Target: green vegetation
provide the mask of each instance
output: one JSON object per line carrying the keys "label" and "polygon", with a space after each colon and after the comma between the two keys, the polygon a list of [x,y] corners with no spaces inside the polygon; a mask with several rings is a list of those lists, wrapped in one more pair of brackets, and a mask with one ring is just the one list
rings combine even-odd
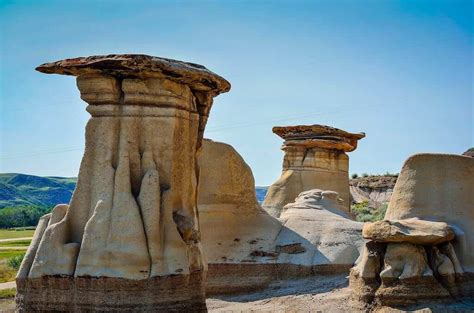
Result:
{"label": "green vegetation", "polygon": [[369,207],[368,202],[367,200],[363,201],[363,202],[355,204],[351,206],[351,212],[355,214],[356,216],[356,220],[362,222],[372,222],[376,221],[383,220],[388,205],[387,204],[383,204],[380,208],[373,208]]}
{"label": "green vegetation", "polygon": [[0,239],[8,239],[21,238],[32,237],[34,233],[34,228],[32,229],[0,229]]}
{"label": "green vegetation", "polygon": [[9,207],[0,209],[0,228],[22,227],[31,226],[36,226],[40,217],[50,212],[53,207],[28,206],[24,207]]}
{"label": "green vegetation", "polygon": [[61,203],[69,203],[73,191],[76,183],[77,178],[47,177],[42,177],[30,175],[5,173],[0,175],[0,228],[6,228],[32,226],[36,226],[40,217],[45,214],[50,212],[55,205]]}
{"label": "green vegetation", "polygon": [[353,173],[351,176],[352,179],[354,179],[358,178],[358,174],[357,173]]}
{"label": "green vegetation", "polygon": [[68,203],[72,195],[76,182],[77,178],[47,177],[42,177],[30,175],[9,173],[0,174],[0,212],[3,208],[34,207],[51,207],[60,203]]}
{"label": "green vegetation", "polygon": [[25,253],[8,258],[7,261],[7,266],[12,269],[16,271],[20,268],[21,263],[25,255]]}
{"label": "green vegetation", "polygon": [[0,290],[0,299],[3,299],[15,297],[16,292],[16,288],[9,288],[11,289],[6,289]]}
{"label": "green vegetation", "polygon": [[31,241],[32,240],[11,240],[13,241],[1,242],[0,243],[0,247],[25,247],[25,249],[30,245]]}
{"label": "green vegetation", "polygon": [[362,177],[367,178],[365,177],[369,177],[369,174],[365,173],[364,174],[363,172]]}
{"label": "green vegetation", "polygon": [[14,268],[18,265],[19,268],[18,260],[21,263],[25,253],[24,251],[10,250],[0,250],[0,283],[12,281],[14,280],[17,272],[18,268]]}
{"label": "green vegetation", "polygon": [[4,261],[6,264],[6,260],[12,257],[14,257],[20,255],[22,255],[26,252],[19,250],[0,250],[0,263]]}

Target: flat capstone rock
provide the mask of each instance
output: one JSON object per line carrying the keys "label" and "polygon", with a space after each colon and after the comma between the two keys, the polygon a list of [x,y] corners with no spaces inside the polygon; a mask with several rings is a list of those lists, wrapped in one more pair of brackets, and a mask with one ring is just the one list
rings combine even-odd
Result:
{"label": "flat capstone rock", "polygon": [[110,55],[101,55],[60,60],[55,62],[47,63],[38,66],[36,70],[43,73],[69,75],[76,76],[92,74],[105,74],[120,78],[165,78],[183,84],[189,85],[192,90],[210,92],[215,95],[229,91],[231,86],[229,82],[220,76],[212,72],[202,65],[165,58],[139,54],[112,54]]}

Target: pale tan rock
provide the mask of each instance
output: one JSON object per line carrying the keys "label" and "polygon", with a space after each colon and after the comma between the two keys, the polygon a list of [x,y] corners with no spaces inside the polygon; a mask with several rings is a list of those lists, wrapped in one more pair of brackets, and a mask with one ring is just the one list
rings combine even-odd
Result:
{"label": "pale tan rock", "polygon": [[440,275],[445,276],[449,276],[452,284],[454,282],[454,277],[456,273],[454,267],[453,263],[450,258],[446,255],[440,252],[440,250],[435,246],[430,248],[430,266],[432,270]]}
{"label": "pale tan rock", "polygon": [[[211,294],[239,292],[268,284],[273,278],[271,273],[266,274],[266,265],[275,263],[275,258],[252,256],[255,251],[269,252],[275,252],[275,240],[282,228],[282,224],[277,219],[272,217],[261,208],[256,198],[254,177],[250,168],[234,148],[227,144],[205,139],[198,157],[199,171],[198,204],[204,254],[208,263],[209,269],[207,276],[207,292]],[[252,271],[249,267],[256,268]]]}
{"label": "pale tan rock", "polygon": [[45,230],[48,225],[51,216],[51,212],[41,217],[36,228],[31,242],[27,250],[22,262],[19,270],[16,277],[19,278],[27,278],[29,273],[35,257],[38,247],[43,236]]}
{"label": "pale tan rock", "polygon": [[161,216],[160,212],[161,202],[161,193],[159,181],[159,173],[153,160],[151,151],[148,150],[143,153],[141,161],[141,166],[143,178],[141,183],[140,192],[137,200],[143,221],[150,260],[150,276],[157,276],[163,272],[160,264],[163,259],[162,252],[163,245],[161,239],[162,230],[160,228]]}
{"label": "pale tan rock", "polygon": [[369,223],[365,223],[362,232],[364,238],[373,240],[379,242],[404,242],[422,245],[434,245],[453,240],[455,236],[454,232],[445,222],[434,222],[426,221],[415,218],[392,221],[386,220]]}
{"label": "pale tan rock", "polygon": [[[73,275],[80,244],[73,242],[68,242],[69,228],[67,223],[66,216],[68,205],[61,204],[55,207],[52,212],[47,227],[44,232],[39,245],[28,275],[29,278],[36,278],[48,275]],[[20,267],[20,271],[24,270]]]}
{"label": "pale tan rock", "polygon": [[279,217],[284,206],[292,202],[301,192],[313,189],[332,190],[338,193],[343,200],[346,213],[350,211],[350,198],[348,173],[349,159],[345,152],[356,150],[357,141],[363,138],[365,134],[353,134],[328,126],[318,125],[302,126],[274,127],[273,131],[285,140],[282,149],[285,153],[283,164],[282,176],[274,183],[269,188],[262,207],[273,216]]}
{"label": "pale tan rock", "polygon": [[266,286],[272,281],[285,277],[290,278],[315,275],[315,273],[335,273],[346,272],[358,257],[363,241],[361,234],[362,223],[355,222],[347,218],[337,193],[319,190],[303,193],[292,205],[288,205],[281,220],[272,217],[259,206],[255,194],[254,179],[250,168],[239,154],[229,145],[205,139],[198,160],[200,170],[198,194],[198,204],[204,254],[208,262],[207,287],[208,294],[217,294],[247,291]]}
{"label": "pale tan rock", "polygon": [[[41,65],[36,69],[42,72],[77,76],[77,83],[82,99],[88,103],[87,110],[92,116],[86,126],[86,146],[78,177],[78,182],[69,206],[56,207],[44,232],[27,278],[20,280],[18,307],[22,310],[37,310],[62,309],[47,306],[48,291],[41,286],[48,285],[46,275],[63,275],[50,284],[57,287],[63,284],[74,286],[64,299],[71,303],[71,308],[79,306],[100,310],[108,299],[100,294],[109,288],[117,288],[120,284],[136,293],[142,287],[148,290],[155,284],[169,285],[171,281],[179,281],[181,293],[173,299],[173,291],[157,288],[153,295],[161,299],[146,309],[183,310],[187,306],[204,309],[204,281],[206,264],[203,258],[197,209],[197,155],[202,143],[202,136],[213,101],[213,97],[230,89],[230,84],[221,77],[196,64],[142,55],[109,55],[70,59]],[[101,287],[94,287],[94,283],[84,284],[91,276],[100,280]],[[134,301],[146,302],[147,292],[132,297]],[[121,299],[116,308],[131,309]],[[29,301],[29,295],[36,300]]]}
{"label": "pale tan rock", "polygon": [[315,189],[301,193],[294,203],[286,205],[280,217],[284,227],[277,237],[276,244],[282,246],[298,243],[306,249],[307,253],[290,256],[280,255],[281,262],[292,262],[300,264],[306,264],[314,266],[326,264],[333,267],[342,266],[350,268],[359,256],[364,244],[361,234],[362,223],[353,221],[345,211],[336,192]]}
{"label": "pale tan rock", "polygon": [[120,157],[114,179],[113,193],[113,208],[107,208],[104,202],[100,201],[97,204],[93,214],[86,225],[74,276],[111,277],[138,279],[144,279],[150,277],[150,259],[147,247],[147,241],[140,213],[140,209],[131,191],[130,176],[130,162],[128,154],[124,151]]}
{"label": "pale tan rock", "polygon": [[237,209],[248,211],[255,211],[259,206],[256,197],[254,177],[250,168],[233,147],[227,144],[213,141],[208,139],[204,139],[203,146],[198,159],[200,170],[198,197],[198,202],[200,206],[230,204],[235,205]]}
{"label": "pale tan rock", "polygon": [[385,220],[398,220],[412,218],[448,223],[455,232],[456,238],[452,243],[457,256],[465,272],[474,272],[474,251],[472,247],[474,243],[474,196],[473,188],[474,184],[474,158],[457,155],[433,154],[417,154],[409,158],[405,163],[401,171],[385,216]]}
{"label": "pale tan rock", "polygon": [[363,251],[360,256],[356,263],[356,266],[352,270],[356,271],[356,273],[350,275],[355,275],[364,279],[376,279],[381,271],[381,267],[383,258],[383,246],[372,241],[367,241],[364,246]]}
{"label": "pale tan rock", "polygon": [[432,271],[428,266],[426,253],[422,246],[416,245],[409,243],[388,243],[384,257],[384,267],[380,273],[381,281],[389,281],[394,279],[398,279],[402,280],[407,279],[433,275]]}
{"label": "pale tan rock", "polygon": [[461,274],[465,273],[460,262],[455,252],[454,248],[450,242],[448,242],[443,244],[438,246],[438,247],[442,253],[448,257],[452,263],[454,268],[454,272],[457,274]]}

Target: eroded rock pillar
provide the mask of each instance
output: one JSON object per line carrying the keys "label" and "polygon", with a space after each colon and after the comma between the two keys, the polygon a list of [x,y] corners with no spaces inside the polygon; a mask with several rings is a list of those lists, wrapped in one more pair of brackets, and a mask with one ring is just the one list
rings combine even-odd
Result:
{"label": "eroded rock pillar", "polygon": [[19,311],[52,310],[99,310],[181,311],[186,310],[201,311],[206,309],[204,285],[206,266],[203,260],[196,200],[198,173],[197,156],[213,97],[230,89],[228,82],[200,65],[141,55],[110,55],[65,60],[42,65],[36,69],[42,72],[77,76],[77,84],[91,117],[86,128],[86,146],[79,173],[77,186],[69,205],[57,206],[37,231],[39,239],[33,244],[17,278],[18,290],[17,302]]}
{"label": "eroded rock pillar", "polygon": [[352,134],[339,129],[321,125],[274,127],[273,132],[285,140],[282,149],[285,154],[283,162],[283,168],[281,177],[269,187],[267,194],[263,203],[263,208],[273,216],[279,217],[284,206],[294,200],[301,192],[313,189],[331,190],[337,192],[342,199],[345,210],[350,212],[350,198],[348,173],[349,159],[346,152],[354,151],[357,146],[357,141],[365,137],[364,133]]}

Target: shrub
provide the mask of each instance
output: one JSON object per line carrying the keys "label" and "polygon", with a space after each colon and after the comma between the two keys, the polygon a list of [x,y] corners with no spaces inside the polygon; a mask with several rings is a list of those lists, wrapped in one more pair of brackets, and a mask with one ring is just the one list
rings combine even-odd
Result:
{"label": "shrub", "polygon": [[362,222],[373,222],[383,220],[386,211],[388,206],[387,204],[383,204],[380,208],[373,208],[369,207],[367,199],[361,203],[357,203],[351,206],[351,212],[356,216],[356,220]]}
{"label": "shrub", "polygon": [[15,297],[16,292],[16,288],[9,288],[11,289],[6,289],[0,290],[0,299],[6,299]]}
{"label": "shrub", "polygon": [[357,173],[353,173],[351,176],[352,179],[354,179],[358,178],[358,174]]}
{"label": "shrub", "polygon": [[14,256],[7,259],[7,265],[11,268],[15,270],[18,270],[20,267],[22,261],[25,255],[26,254],[22,254],[20,255]]}
{"label": "shrub", "polygon": [[370,176],[366,173],[363,173],[362,176],[364,177],[368,177]]}

